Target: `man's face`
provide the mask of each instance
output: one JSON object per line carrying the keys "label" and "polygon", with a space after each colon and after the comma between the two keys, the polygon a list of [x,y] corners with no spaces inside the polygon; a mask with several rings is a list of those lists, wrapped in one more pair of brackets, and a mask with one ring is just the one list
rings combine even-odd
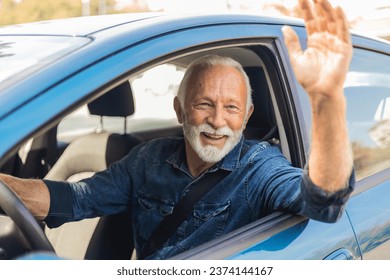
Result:
{"label": "man's face", "polygon": [[191,146],[194,153],[202,160],[206,162],[217,162],[233,149],[240,139],[247,120],[252,112],[252,107],[248,113],[248,117],[246,108],[247,102],[247,91],[245,81],[239,71],[232,67],[222,66],[214,66],[195,74],[192,78],[185,97],[184,112],[178,112],[179,121],[183,123],[184,131],[184,136]]}

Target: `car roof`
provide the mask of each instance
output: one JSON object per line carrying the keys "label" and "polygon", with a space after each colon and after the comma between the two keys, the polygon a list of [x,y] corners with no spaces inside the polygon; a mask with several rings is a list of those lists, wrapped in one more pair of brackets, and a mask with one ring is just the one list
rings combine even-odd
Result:
{"label": "car roof", "polygon": [[42,21],[19,24],[2,27],[0,29],[0,35],[29,35],[74,36],[87,36],[93,33],[120,25],[150,18],[157,16],[157,14],[151,13],[134,13],[132,14],[123,14],[105,15],[81,17],[67,18]]}
{"label": "car roof", "polygon": [[126,24],[131,27],[132,23],[143,21],[144,25],[156,20],[168,22],[179,21],[183,24],[187,22],[192,25],[204,25],[230,23],[258,23],[299,25],[303,25],[302,21],[298,19],[286,17],[273,17],[244,13],[227,13],[209,14],[205,13],[199,14],[185,14],[153,13],[149,13],[139,13],[117,14],[82,17],[67,18],[28,23],[0,27],[0,35],[36,35],[79,36],[90,36],[95,33]]}

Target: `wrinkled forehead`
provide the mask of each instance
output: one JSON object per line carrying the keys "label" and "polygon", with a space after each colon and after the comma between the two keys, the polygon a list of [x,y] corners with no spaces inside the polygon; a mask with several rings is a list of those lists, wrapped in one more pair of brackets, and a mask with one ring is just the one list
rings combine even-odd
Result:
{"label": "wrinkled forehead", "polygon": [[246,99],[246,86],[245,79],[240,71],[235,68],[231,66],[217,65],[213,65],[215,66],[198,67],[195,69],[189,78],[186,100],[190,100],[199,95],[216,93],[220,92],[229,93],[237,98]]}

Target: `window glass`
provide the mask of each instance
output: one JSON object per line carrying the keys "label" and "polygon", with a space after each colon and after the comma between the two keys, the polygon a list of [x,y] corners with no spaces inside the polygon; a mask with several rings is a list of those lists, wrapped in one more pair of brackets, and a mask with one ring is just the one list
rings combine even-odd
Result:
{"label": "window glass", "polygon": [[358,179],[364,178],[375,173],[390,167],[390,75],[389,71],[390,59],[389,55],[382,54],[359,49],[354,49],[354,54],[350,70],[348,74],[345,86],[345,91],[348,106],[347,115],[348,126],[353,148],[355,166]]}
{"label": "window glass", "polygon": [[[127,118],[127,125],[126,132],[131,132],[168,127],[170,127],[178,124],[173,107],[173,99],[176,94],[179,84],[184,74],[185,69],[171,64],[163,64],[147,70],[133,77],[129,80],[131,85],[135,104],[135,114]],[[110,132],[124,133],[124,118],[118,117],[103,117],[103,128],[100,124],[100,117],[96,116],[90,115],[86,105],[84,105],[76,111],[64,118],[59,125],[58,130],[58,138],[60,141],[69,142],[78,137],[84,134],[103,129]]]}

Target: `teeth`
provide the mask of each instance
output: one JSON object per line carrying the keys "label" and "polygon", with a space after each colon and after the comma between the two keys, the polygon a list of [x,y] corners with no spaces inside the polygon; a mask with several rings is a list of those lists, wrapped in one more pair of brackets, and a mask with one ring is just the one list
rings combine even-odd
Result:
{"label": "teeth", "polygon": [[207,137],[215,139],[221,139],[225,136],[223,135],[218,135],[206,133],[204,133]]}

